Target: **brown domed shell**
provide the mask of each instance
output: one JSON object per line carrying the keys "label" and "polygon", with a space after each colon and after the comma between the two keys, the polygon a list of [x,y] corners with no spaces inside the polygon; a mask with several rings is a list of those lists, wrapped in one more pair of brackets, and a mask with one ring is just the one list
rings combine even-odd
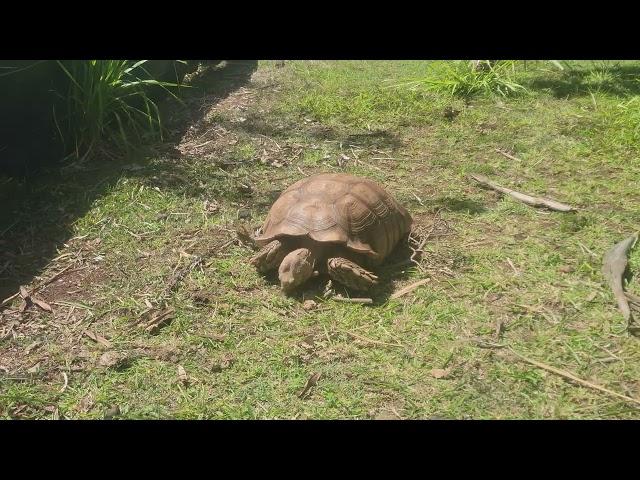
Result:
{"label": "brown domed shell", "polygon": [[409,232],[412,221],[409,212],[396,201],[383,189],[371,180],[347,174],[320,174],[300,180],[285,190],[272,206],[260,234],[256,239],[261,246],[279,237],[307,236],[317,241],[344,245],[357,252],[365,254],[375,261],[382,261],[393,249],[401,238]]}

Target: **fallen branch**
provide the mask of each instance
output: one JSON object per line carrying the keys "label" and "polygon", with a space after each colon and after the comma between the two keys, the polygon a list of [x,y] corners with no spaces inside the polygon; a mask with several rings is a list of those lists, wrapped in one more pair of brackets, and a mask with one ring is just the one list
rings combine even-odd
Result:
{"label": "fallen branch", "polygon": [[143,324],[145,331],[151,334],[153,334],[163,325],[173,318],[175,311],[172,307],[167,309],[159,312],[154,316],[147,322]]}
{"label": "fallen branch", "polygon": [[628,326],[630,332],[635,333],[640,330],[640,326],[633,326],[634,320],[629,303],[629,297],[635,298],[634,294],[625,294],[623,283],[623,278],[628,265],[628,253],[635,244],[638,239],[638,234],[634,234],[619,242],[607,251],[603,259],[602,273],[608,281],[615,298]]}
{"label": "fallen branch", "polygon": [[611,390],[599,385],[583,379],[568,371],[560,369],[525,356],[517,352],[511,346],[489,342],[484,342],[478,339],[471,339],[483,348],[505,348],[518,358],[523,361],[546,371],[553,373],[566,379],[574,382],[582,386],[605,393],[635,404],[640,406],[640,400]]}
{"label": "fallen branch", "polygon": [[524,356],[515,351],[510,347],[506,348],[517,357],[526,362],[545,370],[556,374],[564,378],[575,382],[583,386],[606,393],[610,395],[614,396],[633,403],[640,406],[640,400],[630,397],[608,389],[602,386],[580,378],[572,373],[543,363]]}
{"label": "fallen branch", "polygon": [[410,256],[409,263],[414,264],[420,271],[424,272],[424,269],[418,260],[418,257],[421,257],[424,252],[423,248],[426,243],[432,236],[442,218],[440,216],[440,209],[435,213],[433,222],[428,232],[422,234],[415,228],[413,228],[407,238],[407,244],[413,254]]}
{"label": "fallen branch", "polygon": [[[419,242],[418,238],[414,237],[414,233],[413,230],[407,238],[407,244],[412,252],[408,263],[413,264],[420,270],[424,271],[418,260],[418,256],[422,257],[421,256],[425,252],[422,250],[427,241],[429,237],[429,234],[425,235]],[[415,249],[413,244],[413,243],[415,244]]]}
{"label": "fallen branch", "polygon": [[566,212],[576,211],[576,208],[570,206],[556,201],[541,197],[536,197],[521,193],[499,185],[485,177],[486,176],[472,174],[470,177],[482,185],[499,192],[510,195],[513,198],[531,206],[538,207],[545,207],[555,211]]}
{"label": "fallen branch", "polygon": [[431,279],[423,279],[405,287],[393,294],[390,298],[392,299],[396,299],[404,295],[409,293],[422,285],[426,284],[426,283],[430,282]]}

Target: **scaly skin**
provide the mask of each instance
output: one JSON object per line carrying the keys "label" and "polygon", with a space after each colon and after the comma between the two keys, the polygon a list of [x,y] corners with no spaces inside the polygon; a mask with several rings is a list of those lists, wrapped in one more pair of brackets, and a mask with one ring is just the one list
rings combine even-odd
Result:
{"label": "scaly skin", "polygon": [[350,260],[340,257],[329,258],[327,262],[328,273],[332,279],[354,290],[361,291],[365,291],[374,286],[378,283],[378,277],[372,273],[366,270]]}
{"label": "scaly skin", "polygon": [[282,261],[288,253],[285,249],[282,243],[278,240],[275,240],[264,246],[255,256],[253,256],[250,260],[251,265],[255,266],[260,273],[266,273],[279,267]]}

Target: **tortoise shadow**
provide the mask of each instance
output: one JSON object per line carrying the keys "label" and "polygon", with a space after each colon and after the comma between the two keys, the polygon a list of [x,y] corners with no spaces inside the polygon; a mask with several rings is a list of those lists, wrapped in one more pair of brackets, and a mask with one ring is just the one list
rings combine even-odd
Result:
{"label": "tortoise shadow", "polygon": [[[370,290],[365,293],[352,290],[340,284],[333,282],[332,288],[334,292],[342,297],[354,299],[359,298],[370,298],[374,303],[364,305],[373,306],[381,306],[387,303],[393,293],[397,290],[394,284],[409,277],[416,270],[412,267],[410,258],[413,252],[406,242],[401,242],[382,265],[372,270],[379,277],[379,283]],[[327,284],[330,279],[329,274],[322,274],[309,280],[299,289],[287,295],[291,298],[302,303],[306,300],[331,300],[331,297],[325,299],[324,295]],[[275,286],[279,286],[277,272],[273,271],[262,276],[268,283]]]}
{"label": "tortoise shadow", "polygon": [[[316,124],[305,127],[304,131],[310,138],[316,141],[334,141],[357,147],[372,149],[391,149],[393,152],[404,145],[399,134],[386,130],[377,130],[353,133],[341,132],[334,127],[322,124]],[[238,127],[232,125],[228,125],[246,133],[286,139],[292,129],[300,128],[294,122],[281,119],[284,124],[278,125],[258,113],[250,113],[244,123]]]}

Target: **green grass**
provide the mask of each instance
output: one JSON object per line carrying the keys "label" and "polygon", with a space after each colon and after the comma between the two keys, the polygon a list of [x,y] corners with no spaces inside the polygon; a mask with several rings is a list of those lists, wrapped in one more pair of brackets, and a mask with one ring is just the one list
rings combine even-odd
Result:
{"label": "green grass", "polygon": [[146,60],[137,61],[127,60],[78,60],[74,61],[57,61],[58,65],[66,74],[69,80],[69,92],[63,92],[67,102],[66,110],[57,123],[60,136],[69,151],[79,158],[93,154],[97,151],[106,152],[117,155],[119,150],[129,151],[142,141],[152,139],[162,139],[162,124],[157,105],[149,94],[149,89],[153,87],[166,89],[175,85],[152,78],[146,70]]}
{"label": "green grass", "polygon": [[432,62],[424,76],[404,82],[399,85],[415,89],[422,89],[456,97],[467,98],[479,95],[497,95],[505,97],[511,95],[526,93],[526,89],[516,81],[517,73],[516,69],[520,66],[520,62],[503,60],[489,63],[480,63],[485,67],[477,69],[471,68],[469,61],[446,61]]}
{"label": "green grass", "polygon": [[[464,101],[441,91],[414,91],[393,86],[427,74],[430,62],[357,62],[289,62],[283,69],[263,61],[247,88],[255,94],[234,93],[215,107],[194,145],[213,139],[208,153],[196,149],[178,160],[157,155],[144,160],[142,170],[123,170],[92,198],[76,187],[82,171],[61,179],[56,198],[87,206],[72,219],[59,247],[39,273],[44,279],[68,263],[94,273],[78,286],[43,290],[41,297],[50,302],[76,302],[92,310],[54,305],[55,314],[33,313],[0,342],[0,363],[11,372],[0,378],[0,414],[5,418],[100,418],[116,404],[122,418],[375,418],[383,415],[407,418],[638,418],[638,408],[518,360],[506,350],[480,348],[472,339],[508,344],[517,352],[621,393],[640,399],[638,340],[625,334],[625,323],[599,270],[605,250],[637,229],[639,221],[636,87],[632,77],[640,62],[609,63],[572,62],[562,71],[544,62],[531,62],[517,74],[528,93],[506,98],[483,92]],[[238,243],[213,253],[208,251],[229,241],[240,210],[249,210],[253,227],[265,217],[274,194],[303,175],[323,171],[345,171],[377,179],[408,208],[425,231],[435,224],[422,266],[425,271],[382,269],[383,286],[374,292],[374,307],[318,300],[318,308],[304,311],[301,299],[283,297],[276,284],[259,276],[246,262],[252,251]],[[580,207],[575,215],[541,211],[481,189],[467,179],[471,172],[482,172],[505,186],[550,197]],[[152,336],[134,323],[147,308],[145,299],[156,307],[173,306],[176,318]],[[28,223],[37,221],[42,229],[55,219],[43,206],[13,230],[26,238],[23,261],[41,234]],[[164,293],[173,271],[190,264],[190,254],[206,257],[202,269],[192,269],[174,291]],[[430,283],[397,300],[389,300],[387,286],[396,289],[428,276]],[[100,355],[111,349],[130,359],[117,368],[99,366]],[[113,345],[108,349],[80,334],[84,328],[104,336]],[[311,374],[322,373],[307,399],[297,398]],[[302,293],[304,298],[314,298],[325,286],[320,282]],[[205,213],[204,200],[218,202],[218,212]],[[434,378],[432,369],[449,369],[446,378]],[[508,149],[519,161],[501,156],[495,148]],[[631,266],[638,270],[640,252],[631,254]],[[24,350],[37,339],[45,343],[26,354]],[[188,383],[179,381],[178,365],[186,370]],[[221,169],[217,161],[236,161],[235,167]],[[496,322],[504,324],[501,338],[495,338]],[[41,363],[37,372],[27,372],[38,359]],[[205,132],[223,126],[218,137]],[[279,159],[281,167],[259,159]],[[450,108],[459,111],[453,118],[444,114]]]}

